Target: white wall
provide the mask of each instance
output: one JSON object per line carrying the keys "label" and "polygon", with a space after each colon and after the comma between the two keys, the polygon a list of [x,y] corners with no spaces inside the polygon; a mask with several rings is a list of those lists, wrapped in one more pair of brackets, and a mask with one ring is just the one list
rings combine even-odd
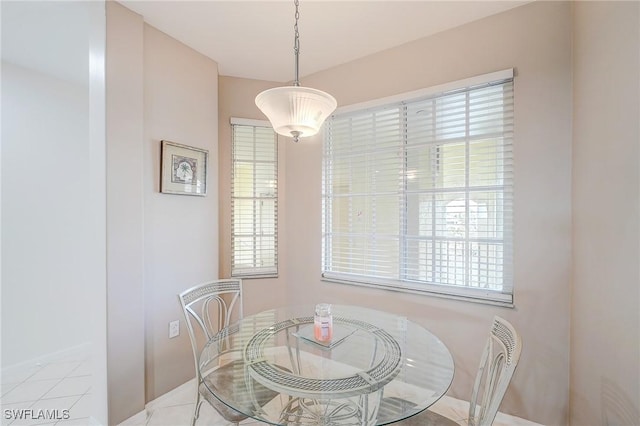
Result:
{"label": "white wall", "polygon": [[3,365],[8,366],[86,343],[90,340],[89,322],[82,321],[88,310],[76,300],[87,300],[90,294],[87,278],[90,274],[88,253],[85,248],[89,222],[89,208],[87,196],[90,186],[86,178],[89,174],[88,119],[88,86],[67,82],[44,74],[7,63],[2,63],[2,178],[3,282],[2,315]]}
{"label": "white wall", "polygon": [[640,425],[640,149],[640,2],[575,2],[574,7],[574,64],[573,215],[574,279],[572,295],[571,370],[571,425],[597,424]]}
{"label": "white wall", "polygon": [[[2,2],[2,363],[2,369],[21,368],[36,362],[48,362],[63,353],[79,349],[91,356],[95,371],[93,385],[94,402],[91,416],[99,422],[106,423],[105,339],[106,335],[104,175],[104,71],[101,66],[104,56],[104,3],[20,2]],[[51,37],[52,32],[64,28],[58,37]]]}

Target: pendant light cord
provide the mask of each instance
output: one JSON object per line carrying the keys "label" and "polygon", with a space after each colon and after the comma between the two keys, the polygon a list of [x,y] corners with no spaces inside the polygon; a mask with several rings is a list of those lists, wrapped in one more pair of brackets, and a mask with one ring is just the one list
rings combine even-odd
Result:
{"label": "pendant light cord", "polygon": [[299,52],[300,48],[299,37],[298,23],[299,17],[299,0],[294,0],[295,8],[294,41],[295,66],[295,75],[294,86],[299,86]]}
{"label": "pendant light cord", "polygon": [[293,86],[276,87],[265,90],[257,95],[255,100],[256,106],[267,116],[277,134],[293,137],[294,142],[298,142],[301,137],[307,137],[317,134],[326,118],[335,110],[337,103],[334,97],[320,90],[300,86],[299,77],[299,56],[300,48],[298,23],[299,19],[299,0],[294,0],[295,10],[295,23],[294,27],[295,33],[294,43],[295,65],[295,78]]}

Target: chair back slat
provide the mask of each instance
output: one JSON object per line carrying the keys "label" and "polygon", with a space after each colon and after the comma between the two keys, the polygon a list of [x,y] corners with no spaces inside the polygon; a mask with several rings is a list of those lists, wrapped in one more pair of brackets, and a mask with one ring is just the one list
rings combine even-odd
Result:
{"label": "chair back slat", "polygon": [[235,313],[240,320],[243,316],[242,291],[242,279],[224,279],[204,283],[181,292],[178,296],[184,315],[188,333],[190,338],[194,359],[196,374],[199,381],[201,380],[199,368],[199,359],[200,353],[205,343],[229,325]]}
{"label": "chair back slat", "polygon": [[504,395],[513,375],[521,354],[522,346],[522,341],[515,329],[508,321],[496,316],[493,322],[490,335],[485,346],[472,392],[469,409],[469,424],[476,426],[488,426],[493,423]]}

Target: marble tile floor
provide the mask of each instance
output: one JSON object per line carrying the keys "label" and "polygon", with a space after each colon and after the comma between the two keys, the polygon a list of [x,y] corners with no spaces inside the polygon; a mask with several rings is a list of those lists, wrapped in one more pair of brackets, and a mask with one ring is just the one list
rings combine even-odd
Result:
{"label": "marble tile floor", "polygon": [[[118,426],[186,426],[190,425],[195,403],[195,380],[191,380],[149,403],[145,410],[135,415],[123,422]],[[465,420],[469,405],[457,399],[445,396],[429,409],[435,412],[455,420],[461,425],[467,425]],[[229,424],[206,402],[202,406],[196,426],[224,426]],[[540,426],[539,424],[523,419],[502,413],[498,413],[494,426]],[[264,423],[248,419],[241,423],[242,426],[251,425],[260,425]]]}
{"label": "marble tile floor", "polygon": [[2,381],[0,389],[1,421],[2,426],[37,425],[52,425],[61,426],[90,425],[92,376],[90,362],[85,355],[77,353],[66,355],[55,360],[22,366],[2,371]]}
{"label": "marble tile floor", "polygon": [[[64,358],[18,369],[2,372],[2,385],[0,389],[2,412],[2,425],[21,426],[88,426],[92,424],[90,416],[91,381],[92,377],[89,362],[86,358],[79,355],[71,355]],[[193,412],[195,396],[195,380],[191,380],[146,405],[146,409],[123,422],[118,426],[189,426]],[[455,420],[463,426],[467,407],[463,401],[445,396],[433,406],[431,410]],[[197,426],[222,426],[227,424],[212,407],[205,402],[202,406]],[[537,426],[537,424],[523,419],[499,413],[494,426]],[[56,418],[17,418],[6,414],[17,412],[36,414],[47,411]],[[261,425],[261,422],[248,419],[240,424],[244,426]]]}
{"label": "marble tile floor", "polygon": [[[90,363],[86,356],[79,353],[65,355],[56,359],[2,371],[2,380],[0,390],[2,412],[2,426],[75,426],[88,426],[92,424],[90,413],[92,375]],[[195,379],[186,383],[148,403],[145,410],[124,421],[118,426],[185,426],[190,425],[195,399]],[[429,409],[457,421],[463,426],[468,406],[462,401],[446,396]],[[202,406],[197,426],[222,426],[227,424],[206,401]],[[499,413],[494,426],[537,426],[537,424],[523,419]],[[248,419],[241,423],[243,426],[263,424],[260,422]],[[22,413],[23,418],[18,418],[18,413]],[[49,417],[39,415],[46,412]]]}

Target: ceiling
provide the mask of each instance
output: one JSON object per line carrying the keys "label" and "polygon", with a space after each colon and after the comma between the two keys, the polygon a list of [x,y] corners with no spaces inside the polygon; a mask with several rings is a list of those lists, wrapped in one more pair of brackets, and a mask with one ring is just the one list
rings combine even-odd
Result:
{"label": "ceiling", "polygon": [[[293,29],[295,9],[293,1],[277,0],[247,1],[240,0],[230,1],[143,1],[121,0],[121,4],[143,16],[146,22],[212,59],[218,63],[220,75],[265,80],[283,83],[294,79]],[[300,79],[307,75],[326,69],[497,13],[525,4],[532,0],[468,1],[426,1],[368,0],[348,1],[302,0],[300,4],[299,32],[300,36]]]}

